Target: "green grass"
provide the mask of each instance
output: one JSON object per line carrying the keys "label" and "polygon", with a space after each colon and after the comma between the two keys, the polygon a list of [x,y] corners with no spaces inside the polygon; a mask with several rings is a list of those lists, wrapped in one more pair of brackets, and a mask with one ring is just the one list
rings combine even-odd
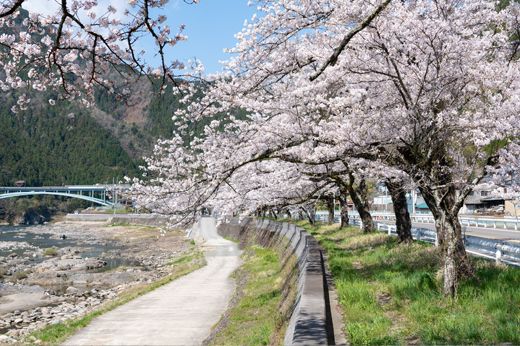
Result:
{"label": "green grass", "polygon": [[[157,229],[157,227],[153,226],[141,225],[131,224],[127,222],[119,222],[117,223],[108,223],[103,227],[114,227],[118,226],[131,227],[145,229]],[[149,236],[152,237],[156,237],[154,236]],[[168,231],[166,232],[170,232],[172,231]],[[120,238],[118,237],[117,237],[115,238]]]}
{"label": "green grass", "polygon": [[115,300],[103,304],[95,310],[88,313],[81,317],[58,324],[54,325],[49,325],[41,329],[35,331],[26,337],[26,342],[28,342],[30,336],[34,336],[35,338],[41,340],[46,345],[56,345],[64,341],[80,329],[88,325],[92,319],[116,308],[117,307],[126,303],[155,289],[171,282],[182,276],[186,275],[206,265],[203,254],[200,250],[190,256],[190,260],[186,260],[178,263],[176,267],[172,268],[171,275],[150,284],[142,284],[132,287]]}
{"label": "green grass", "polygon": [[228,236],[223,236],[224,239],[237,243],[241,243],[240,242],[239,240],[235,240],[235,239]]}
{"label": "green grass", "polygon": [[496,266],[492,261],[472,258],[477,278],[459,284],[457,300],[447,301],[442,294],[442,275],[440,255],[437,248],[424,242],[402,245],[397,244],[397,238],[380,233],[364,234],[358,229],[353,227],[340,231],[338,225],[327,225],[319,222],[313,230],[306,221],[296,222],[314,235],[328,253],[330,268],[336,284],[339,303],[343,309],[346,334],[349,342],[354,345],[425,344],[484,344],[509,343],[520,344],[520,269],[512,267]]}
{"label": "green grass", "polygon": [[[132,211],[122,208],[117,208],[116,210],[116,214],[127,214],[134,213],[134,211]],[[112,208],[104,210],[104,213],[110,213],[114,214],[114,209]]]}
{"label": "green grass", "polygon": [[[200,260],[204,258],[204,256],[202,252],[201,251],[197,251],[193,253],[182,257],[174,261],[170,262],[167,263],[161,266],[162,267],[171,266],[179,264],[193,261],[194,259],[198,259]],[[191,252],[192,248],[190,251]]]}
{"label": "green grass", "polygon": [[229,315],[225,316],[228,320],[227,325],[217,333],[216,337],[211,341],[209,345],[279,345],[283,343],[283,339],[296,294],[297,266],[297,258],[293,255],[280,263],[278,254],[269,249],[264,249],[258,246],[247,247],[242,257],[246,263],[235,273],[235,277],[238,281],[242,275],[247,275],[247,280],[242,290],[243,295]]}
{"label": "green grass", "polygon": [[28,273],[25,271],[20,271],[22,272],[17,272],[14,274],[14,278],[17,280],[19,280],[24,279],[28,277]]}
{"label": "green grass", "polygon": [[57,255],[57,251],[53,248],[47,248],[43,253],[44,256],[55,256]]}

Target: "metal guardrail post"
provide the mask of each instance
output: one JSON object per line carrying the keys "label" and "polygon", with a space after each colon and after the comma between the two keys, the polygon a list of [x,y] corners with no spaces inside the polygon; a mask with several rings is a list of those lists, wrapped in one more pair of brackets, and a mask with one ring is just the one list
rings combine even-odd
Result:
{"label": "metal guardrail post", "polygon": [[419,229],[417,230],[416,241],[419,241],[421,237],[422,234],[421,229]]}
{"label": "metal guardrail post", "polygon": [[501,263],[502,251],[501,252],[502,248],[502,247],[499,243],[497,246],[496,255],[496,263],[497,265]]}

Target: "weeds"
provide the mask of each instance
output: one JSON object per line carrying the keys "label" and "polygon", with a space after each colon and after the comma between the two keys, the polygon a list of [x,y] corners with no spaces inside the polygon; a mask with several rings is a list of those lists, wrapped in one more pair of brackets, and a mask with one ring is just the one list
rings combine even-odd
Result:
{"label": "weeds", "polygon": [[57,251],[53,248],[50,248],[46,249],[43,253],[44,256],[55,256],[57,255]]}
{"label": "weeds", "polygon": [[13,275],[16,280],[20,280],[24,279],[28,277],[28,273],[25,271],[20,271],[18,272],[17,272]]}
{"label": "weeds", "polygon": [[223,236],[224,239],[237,243],[241,243],[240,242],[239,240],[235,240],[235,239],[228,236]]}

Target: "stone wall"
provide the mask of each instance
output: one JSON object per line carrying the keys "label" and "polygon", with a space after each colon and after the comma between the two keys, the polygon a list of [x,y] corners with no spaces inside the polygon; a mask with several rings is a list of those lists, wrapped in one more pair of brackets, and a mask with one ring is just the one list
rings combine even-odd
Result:
{"label": "stone wall", "polygon": [[230,237],[239,241],[239,248],[242,249],[250,245],[254,244],[275,249],[282,254],[289,251],[297,256],[300,275],[298,281],[298,292],[295,304],[284,339],[284,345],[334,345],[334,335],[331,317],[326,274],[324,262],[324,255],[316,239],[302,228],[289,223],[260,219],[245,219],[241,221],[237,218],[230,218],[219,226],[218,230],[221,235]]}

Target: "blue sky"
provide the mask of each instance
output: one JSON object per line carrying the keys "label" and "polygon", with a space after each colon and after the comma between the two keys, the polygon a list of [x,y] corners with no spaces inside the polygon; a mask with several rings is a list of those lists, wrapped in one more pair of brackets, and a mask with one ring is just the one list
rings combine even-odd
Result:
{"label": "blue sky", "polygon": [[223,48],[230,48],[235,46],[238,41],[234,36],[237,32],[241,31],[245,20],[249,22],[256,10],[256,6],[247,6],[248,0],[202,0],[197,4],[189,5],[180,0],[170,0],[164,11],[168,19],[166,23],[172,28],[172,34],[176,33],[176,28],[181,24],[185,24],[186,28],[183,33],[188,36],[188,41],[178,43],[174,48],[167,48],[169,60],[177,59],[183,63],[195,57],[203,63],[206,73],[214,73],[221,70],[218,60],[228,60],[229,54],[223,53]]}
{"label": "blue sky", "polygon": [[[171,29],[171,36],[175,35],[179,26],[184,23],[186,27],[183,33],[188,37],[188,42],[180,42],[173,48],[167,47],[168,61],[177,59],[183,63],[195,57],[203,63],[206,73],[214,73],[221,70],[218,60],[228,60],[230,55],[223,53],[223,48],[230,48],[235,46],[237,41],[233,36],[242,30],[245,19],[249,21],[256,11],[256,6],[247,6],[248,0],[202,0],[197,4],[188,5],[182,0],[170,0],[161,13],[167,16],[168,20],[164,24],[169,25]],[[23,6],[30,11],[46,14],[53,14],[57,9],[57,3],[52,0],[27,0]],[[129,8],[125,0],[98,0],[99,5],[94,10],[99,15],[105,12],[108,5],[114,6],[118,11],[114,16],[124,18],[122,14],[125,8]],[[140,41],[139,46],[146,51],[146,59],[151,66],[158,66],[152,62],[155,50],[153,39],[146,38]],[[159,15],[159,11],[154,11],[152,15]]]}

